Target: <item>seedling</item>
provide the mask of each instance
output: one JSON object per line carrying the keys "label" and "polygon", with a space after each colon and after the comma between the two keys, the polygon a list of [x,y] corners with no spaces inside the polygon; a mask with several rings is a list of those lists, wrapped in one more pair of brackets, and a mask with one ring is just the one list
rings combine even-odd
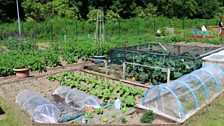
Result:
{"label": "seedling", "polygon": [[88,118],[93,118],[94,117],[93,113],[87,112],[85,116]]}
{"label": "seedling", "polygon": [[122,114],[124,114],[128,112],[128,108],[126,107],[125,107],[121,109]]}
{"label": "seedling", "polygon": [[121,122],[124,124],[128,123],[127,122],[126,118],[121,118]]}
{"label": "seedling", "polygon": [[112,113],[111,118],[116,118],[116,116],[117,115],[113,114]]}
{"label": "seedling", "polygon": [[109,121],[108,120],[107,118],[101,118],[101,121],[105,123]]}
{"label": "seedling", "polygon": [[102,108],[98,108],[96,109],[97,115],[102,114],[103,114],[103,109]]}

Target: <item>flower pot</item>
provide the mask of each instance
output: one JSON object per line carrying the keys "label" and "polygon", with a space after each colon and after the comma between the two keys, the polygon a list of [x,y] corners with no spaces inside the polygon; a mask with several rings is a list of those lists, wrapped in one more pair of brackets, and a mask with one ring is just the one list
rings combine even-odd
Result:
{"label": "flower pot", "polygon": [[16,77],[20,79],[25,78],[29,76],[29,68],[24,68],[22,69],[12,69],[15,71],[16,75]]}
{"label": "flower pot", "polygon": [[106,56],[93,56],[92,58],[92,62],[93,60],[95,64],[103,63],[104,60],[106,60]]}

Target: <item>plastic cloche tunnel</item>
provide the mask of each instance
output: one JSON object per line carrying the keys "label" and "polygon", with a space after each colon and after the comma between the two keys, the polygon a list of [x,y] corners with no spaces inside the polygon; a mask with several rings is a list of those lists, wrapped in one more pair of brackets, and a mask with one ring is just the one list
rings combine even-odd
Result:
{"label": "plastic cloche tunnel", "polygon": [[58,108],[52,104],[49,100],[37,93],[29,90],[24,90],[18,94],[16,98],[16,103],[19,105],[32,116],[32,120],[35,122],[42,123],[57,123],[60,115],[60,112]]}
{"label": "plastic cloche tunnel", "polygon": [[207,101],[211,100],[212,99],[220,93],[223,88],[224,90],[224,70],[222,66],[218,65],[208,65],[206,66],[201,68],[168,83],[163,84],[150,87],[146,92],[142,100],[142,101],[141,105],[146,108],[152,110],[156,113],[181,123],[183,122],[200,109],[198,108],[205,106]]}

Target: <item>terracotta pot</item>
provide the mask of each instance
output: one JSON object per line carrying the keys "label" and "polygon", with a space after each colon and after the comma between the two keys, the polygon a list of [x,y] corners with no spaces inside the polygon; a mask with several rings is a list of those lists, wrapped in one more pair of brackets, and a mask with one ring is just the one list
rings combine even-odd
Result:
{"label": "terracotta pot", "polygon": [[24,78],[28,77],[29,75],[29,68],[24,68],[22,69],[12,69],[15,71],[17,78],[21,79]]}
{"label": "terracotta pot", "polygon": [[93,107],[85,107],[85,111],[89,113],[92,113],[94,111]]}

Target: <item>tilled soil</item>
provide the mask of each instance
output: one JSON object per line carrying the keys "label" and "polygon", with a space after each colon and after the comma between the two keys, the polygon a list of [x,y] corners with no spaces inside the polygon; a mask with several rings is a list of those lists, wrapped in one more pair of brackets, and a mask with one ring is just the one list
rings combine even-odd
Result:
{"label": "tilled soil", "polygon": [[72,64],[70,65],[47,69],[47,72],[40,73],[36,72],[31,72],[30,77],[23,79],[17,79],[17,77],[15,76],[1,77],[0,80],[0,95],[7,100],[9,100],[13,102],[15,102],[16,98],[17,95],[22,91],[26,89],[35,91],[36,92],[41,93],[44,97],[51,98],[52,98],[51,96],[56,88],[59,86],[59,83],[55,82],[51,82],[47,79],[47,75],[55,74],[59,73],[63,71],[79,70],[79,69],[83,68],[84,65],[91,65],[91,63],[87,62],[89,63],[82,63]]}

